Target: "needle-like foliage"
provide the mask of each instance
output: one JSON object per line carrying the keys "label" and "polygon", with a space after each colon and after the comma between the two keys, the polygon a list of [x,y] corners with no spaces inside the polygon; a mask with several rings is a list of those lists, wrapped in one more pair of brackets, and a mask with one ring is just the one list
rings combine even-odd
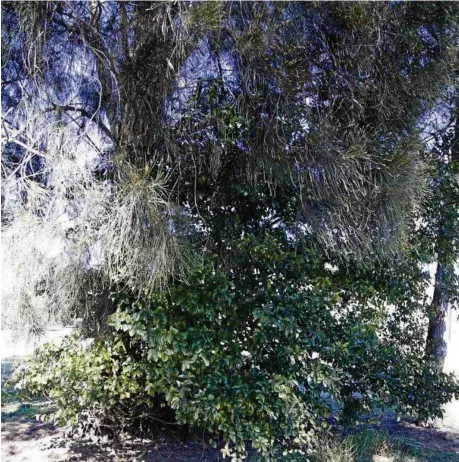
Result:
{"label": "needle-like foliage", "polygon": [[[184,269],[184,251],[217,252],[222,263],[237,259],[229,242],[237,233],[251,231],[269,222],[299,230],[296,239],[307,233],[334,258],[364,263],[403,251],[413,214],[422,203],[427,189],[421,153],[424,116],[450,81],[451,69],[457,50],[457,5],[426,3],[186,2],[2,2],[2,52],[3,222],[6,239],[5,258],[16,261],[8,236],[21,240],[21,221],[56,235],[66,257],[58,258],[53,274],[68,274],[67,267],[76,275],[96,272],[106,284],[127,285],[147,294]],[[44,261],[30,245],[22,258],[41,265]],[[26,273],[16,268],[15,279],[20,287]],[[50,277],[46,293],[60,294]]]}

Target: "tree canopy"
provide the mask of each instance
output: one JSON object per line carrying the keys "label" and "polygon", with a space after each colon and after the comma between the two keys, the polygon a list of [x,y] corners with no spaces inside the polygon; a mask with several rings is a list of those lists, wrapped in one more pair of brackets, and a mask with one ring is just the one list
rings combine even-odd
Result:
{"label": "tree canopy", "polygon": [[[265,459],[279,460],[280,451],[302,451],[327,424],[335,404],[339,409],[335,417],[345,424],[383,406],[424,419],[442,414],[441,407],[458,389],[456,380],[433,367],[424,345],[429,323],[428,276],[423,265],[437,256],[448,278],[441,279],[452,295],[456,221],[457,167],[455,163],[457,107],[449,101],[457,83],[458,4],[451,2],[224,2],[63,1],[57,2],[2,2],[2,197],[3,259],[10,276],[3,294],[7,325],[38,331],[53,319],[84,318],[83,335],[98,339],[82,346],[80,340],[44,348],[16,381],[31,393],[47,393],[59,406],[57,421],[127,427],[165,407],[180,424],[198,425],[226,443],[225,451],[237,460],[246,454],[248,440]],[[435,236],[437,245],[425,249],[427,236]],[[432,120],[442,125],[432,130]]]}
{"label": "tree canopy", "polygon": [[[450,84],[457,39],[456,4],[363,3],[347,5],[337,3],[139,2],[7,2],[3,4],[3,171],[3,219],[6,244],[13,266],[31,269],[20,283],[22,295],[13,299],[27,301],[38,284],[47,285],[55,300],[76,300],[83,280],[121,281],[148,290],[167,281],[170,275],[183,276],[190,250],[219,253],[223,262],[232,255],[228,241],[249,229],[281,225],[298,238],[308,233],[333,257],[363,262],[400,252],[406,242],[410,221],[428,191],[422,154],[425,123],[443,91]],[[34,238],[39,235],[54,239],[56,247],[65,248],[66,259],[37,258],[39,270],[27,256],[47,253]],[[30,246],[31,252],[22,253],[23,245]]]}

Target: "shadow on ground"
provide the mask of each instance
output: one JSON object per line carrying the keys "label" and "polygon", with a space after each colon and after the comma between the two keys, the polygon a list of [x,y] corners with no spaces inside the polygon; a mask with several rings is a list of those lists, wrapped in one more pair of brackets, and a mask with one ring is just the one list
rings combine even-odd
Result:
{"label": "shadow on ground", "polygon": [[[93,437],[83,438],[79,436],[69,437],[66,428],[55,426],[35,419],[35,414],[45,415],[54,411],[49,401],[20,402],[14,393],[5,393],[1,395],[7,399],[2,402],[2,460],[6,462],[119,462],[123,461],[162,462],[223,462],[220,450],[211,448],[202,441],[195,440],[183,442],[178,433],[160,431],[150,439],[131,438],[116,441],[100,440]],[[350,434],[361,434],[368,430],[388,434],[391,447],[388,453],[400,451],[406,454],[410,454],[410,458],[402,460],[413,462],[459,462],[459,427],[454,419],[434,422],[435,427],[420,427],[408,422],[398,423],[394,417],[386,414],[380,425],[366,425]],[[367,459],[372,462],[393,462],[401,460],[393,456],[378,456]],[[338,439],[342,434],[342,430],[336,429]]]}
{"label": "shadow on ground", "polygon": [[4,420],[2,415],[2,461],[9,462],[64,462],[78,462],[82,461],[97,462],[143,461],[148,462],[163,461],[178,462],[185,461],[218,462],[223,461],[219,450],[214,449],[202,443],[194,442],[183,443],[170,437],[166,438],[160,436],[152,440],[130,439],[119,441],[100,442],[86,438],[66,436],[66,429],[52,424],[39,422],[28,417],[21,417],[15,418],[10,415]]}
{"label": "shadow on ground", "polygon": [[[15,419],[10,416],[2,424],[2,460],[8,462],[79,462],[83,461],[98,462],[140,461],[147,462],[223,462],[220,451],[199,442],[190,442],[184,443],[170,436],[166,437],[159,436],[154,440],[131,439],[103,442],[79,437],[69,438],[66,434],[66,429],[49,424],[35,421],[29,417],[22,417]],[[392,420],[386,420],[378,429],[382,429],[392,436],[399,446],[410,449],[410,453],[419,456],[408,460],[415,462],[459,462],[459,433],[430,428],[423,428],[407,423],[400,424]],[[376,457],[372,461],[385,462],[395,462],[392,457]]]}

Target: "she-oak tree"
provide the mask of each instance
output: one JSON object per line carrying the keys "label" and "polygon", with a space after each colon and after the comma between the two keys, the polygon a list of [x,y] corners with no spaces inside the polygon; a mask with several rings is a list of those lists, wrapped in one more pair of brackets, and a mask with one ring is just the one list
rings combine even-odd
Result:
{"label": "she-oak tree", "polygon": [[[223,262],[232,257],[227,240],[244,230],[289,222],[290,232],[298,237],[308,233],[332,256],[351,261],[366,262],[399,252],[407,242],[409,223],[429,188],[420,155],[422,148],[422,121],[449,84],[456,49],[457,17],[456,4],[351,4],[200,2],[3,2],[2,54],[3,216],[6,256],[15,274],[11,293],[4,297],[28,312],[46,293],[49,309],[78,306],[94,284],[98,287],[120,282],[148,291],[165,284],[171,275],[182,276],[190,252],[217,252]],[[67,257],[48,259],[47,250],[32,242],[37,235],[53,242]]]}
{"label": "she-oak tree", "polygon": [[59,405],[58,420],[130,427],[142,416],[154,413],[159,399],[181,424],[200,425],[227,443],[225,451],[237,459],[245,454],[247,439],[264,457],[278,460],[279,450],[303,450],[331,412],[323,398],[325,391],[342,406],[341,420],[350,421],[378,406],[391,406],[422,418],[441,415],[441,407],[457,389],[457,383],[425,362],[426,305],[424,296],[427,280],[422,270],[416,221],[429,197],[430,158],[426,160],[425,129],[454,80],[458,40],[457,3],[222,2],[2,2],[2,133],[5,149],[2,157],[4,258],[13,275],[4,294],[5,312],[12,324],[38,327],[53,316],[76,315],[95,321],[98,340],[86,348],[75,341],[42,350],[19,383],[31,392],[48,394]]}

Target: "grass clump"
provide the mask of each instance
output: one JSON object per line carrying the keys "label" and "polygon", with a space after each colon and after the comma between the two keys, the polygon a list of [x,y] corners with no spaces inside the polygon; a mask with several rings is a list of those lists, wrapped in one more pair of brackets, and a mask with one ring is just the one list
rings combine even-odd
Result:
{"label": "grass clump", "polygon": [[400,435],[392,435],[387,430],[365,428],[360,431],[344,437],[336,435],[325,438],[320,441],[316,449],[307,455],[285,458],[282,462],[410,462],[459,462],[459,453],[444,448],[434,447],[426,442]]}

